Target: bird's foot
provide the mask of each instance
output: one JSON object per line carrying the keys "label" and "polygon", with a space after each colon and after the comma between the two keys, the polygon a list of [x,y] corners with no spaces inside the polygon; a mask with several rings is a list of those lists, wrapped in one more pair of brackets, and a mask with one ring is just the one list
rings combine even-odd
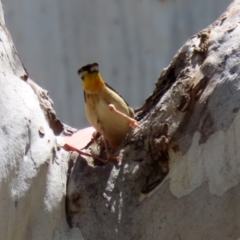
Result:
{"label": "bird's foot", "polygon": [[135,119],[131,118],[129,119],[130,123],[130,127],[134,128],[135,127],[140,128],[138,129],[142,129],[142,128]]}
{"label": "bird's foot", "polygon": [[122,158],[118,156],[114,156],[107,151],[106,156],[107,154],[107,161],[114,160],[118,161],[119,163],[122,159]]}
{"label": "bird's foot", "polygon": [[96,142],[97,142],[97,141],[101,135],[98,131],[94,131],[92,134],[92,136],[91,141]]}
{"label": "bird's foot", "polygon": [[90,153],[85,152],[81,150],[74,148],[69,148],[69,150],[74,151],[75,151],[81,155],[82,156],[90,157],[94,159],[96,159],[104,163],[108,162],[108,160],[103,160],[105,159],[101,158],[96,154],[92,152]]}
{"label": "bird's foot", "polygon": [[91,153],[93,154],[91,154],[93,159],[96,159],[104,163],[106,163],[110,160],[107,159],[104,159],[99,157],[95,154]]}

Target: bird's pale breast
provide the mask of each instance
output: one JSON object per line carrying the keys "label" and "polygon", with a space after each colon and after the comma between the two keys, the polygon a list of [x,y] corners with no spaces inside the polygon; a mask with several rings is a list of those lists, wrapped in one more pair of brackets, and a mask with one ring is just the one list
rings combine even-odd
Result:
{"label": "bird's pale breast", "polygon": [[131,116],[131,111],[124,101],[120,96],[110,89],[106,88],[103,90],[96,94],[85,94],[87,104],[85,105],[86,111],[86,115],[89,121],[98,132],[99,132],[107,139],[111,146],[117,148],[122,142],[130,130],[130,125],[129,120],[110,110],[109,108],[109,104],[113,104],[116,109],[129,116]]}

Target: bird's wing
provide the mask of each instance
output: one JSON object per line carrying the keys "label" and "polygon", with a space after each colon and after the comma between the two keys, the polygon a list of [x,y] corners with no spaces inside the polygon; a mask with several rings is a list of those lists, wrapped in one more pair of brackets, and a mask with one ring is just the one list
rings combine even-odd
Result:
{"label": "bird's wing", "polygon": [[129,106],[129,105],[121,95],[114,89],[108,84],[105,82],[106,87],[107,87],[113,91],[117,94],[123,99],[127,106]]}

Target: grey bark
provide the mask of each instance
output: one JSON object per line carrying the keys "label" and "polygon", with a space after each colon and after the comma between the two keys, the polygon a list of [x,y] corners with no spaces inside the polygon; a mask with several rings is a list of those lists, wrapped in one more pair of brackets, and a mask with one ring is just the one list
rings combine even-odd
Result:
{"label": "grey bark", "polygon": [[239,223],[240,219],[239,202],[240,198],[239,137],[239,108],[240,104],[239,83],[240,25],[240,1],[235,1],[217,21],[201,32],[190,39],[178,52],[168,67],[164,70],[156,83],[156,87],[153,93],[146,101],[143,107],[137,111],[137,117],[144,130],[135,130],[127,139],[124,146],[118,153],[123,159],[122,163],[111,162],[103,166],[90,166],[82,159],[78,158],[72,172],[68,187],[68,210],[71,214],[71,224],[80,228],[85,239],[109,239],[142,240],[149,239],[153,240],[166,239],[237,239],[240,235]]}
{"label": "grey bark", "polygon": [[16,51],[4,23],[2,8],[0,10],[0,56],[1,69],[0,74],[0,160],[0,196],[1,202],[0,239],[52,239],[56,240],[75,239],[86,239],[132,239],[142,240],[175,239],[237,239],[240,235],[239,223],[240,219],[239,205],[240,197],[239,191],[240,173],[239,157],[240,141],[239,109],[240,103],[239,87],[240,19],[240,1],[236,0],[217,21],[191,39],[181,48],[168,67],[164,70],[156,83],[156,87],[153,93],[146,101],[142,108],[137,110],[136,115],[143,129],[132,131],[117,154],[122,157],[122,161],[103,164],[89,158],[85,159],[75,153],[70,153],[57,147],[57,141],[62,135],[70,134],[76,130],[63,125],[57,118],[47,93],[29,79]]}
{"label": "grey bark", "polygon": [[43,90],[28,78],[27,73],[21,62],[5,24],[1,1],[0,3],[0,83],[0,216],[0,239],[10,240],[51,239],[81,239],[81,232],[77,229],[69,231],[65,215],[65,204],[66,184],[69,153],[57,148],[56,139],[56,135],[63,131],[63,125],[56,117],[52,107],[52,103],[48,97],[47,92]]}

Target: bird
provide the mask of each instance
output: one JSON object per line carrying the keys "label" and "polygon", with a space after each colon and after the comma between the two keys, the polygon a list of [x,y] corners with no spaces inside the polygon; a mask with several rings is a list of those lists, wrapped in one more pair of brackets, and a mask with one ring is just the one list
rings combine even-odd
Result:
{"label": "bird", "polygon": [[85,104],[85,110],[86,116],[89,122],[103,137],[106,150],[107,154],[107,158],[112,158],[111,154],[107,151],[107,141],[113,149],[117,149],[122,143],[126,136],[130,131],[132,127],[142,128],[134,118],[134,111],[123,98],[120,94],[119,94],[111,87],[104,81],[99,71],[99,64],[95,62],[94,63],[88,64],[82,67],[78,70],[78,74],[82,80]]}

